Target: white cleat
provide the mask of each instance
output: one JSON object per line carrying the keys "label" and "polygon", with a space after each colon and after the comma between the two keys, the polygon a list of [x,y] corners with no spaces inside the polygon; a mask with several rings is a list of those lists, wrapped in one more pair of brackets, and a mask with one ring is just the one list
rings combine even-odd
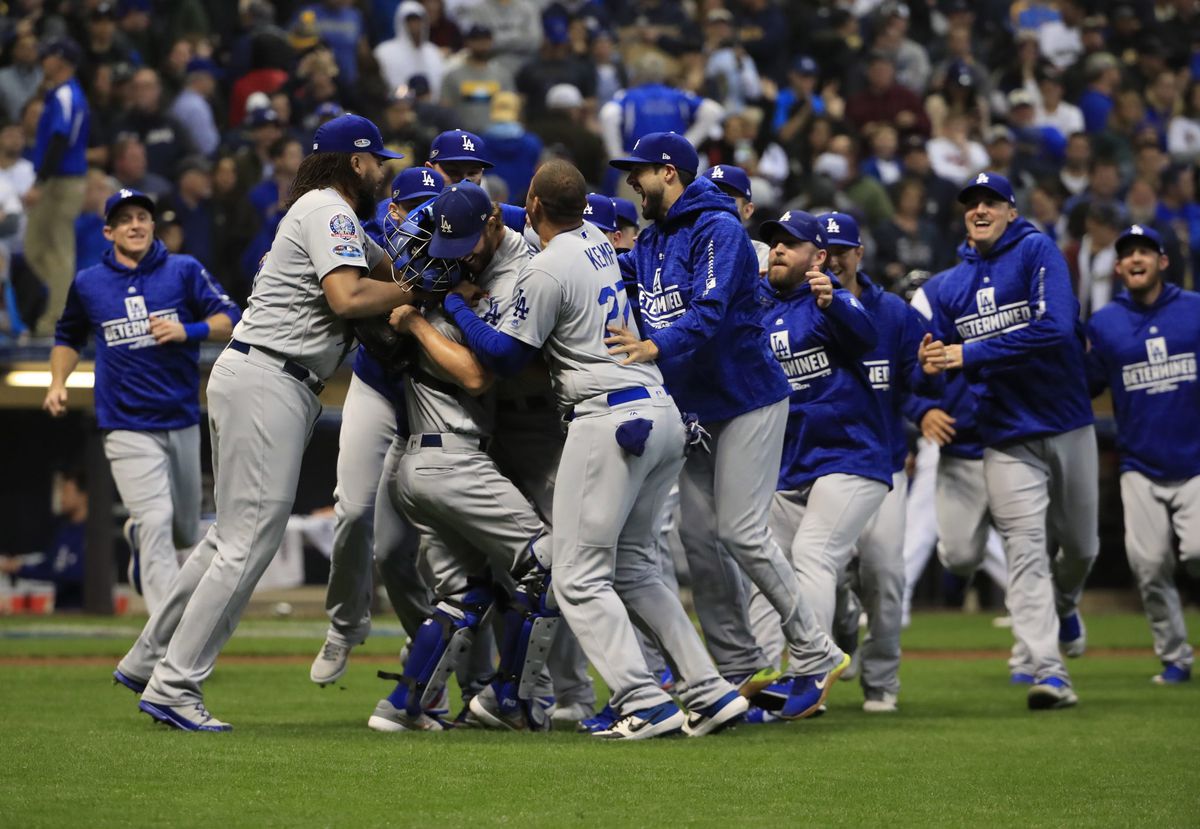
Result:
{"label": "white cleat", "polygon": [[388,733],[407,731],[439,731],[444,730],[442,723],[423,712],[414,718],[406,712],[395,708],[387,699],[379,700],[368,722],[368,727],[373,730]]}
{"label": "white cleat", "polygon": [[337,681],[344,675],[348,667],[348,659],[351,647],[327,639],[320,652],[314,660],[310,670],[310,678],[312,682],[323,687]]}
{"label": "white cleat", "polygon": [[898,698],[896,694],[884,692],[880,697],[874,699],[870,698],[866,699],[863,704],[863,711],[869,713],[893,713],[898,711]]}
{"label": "white cleat", "polygon": [[684,713],[672,702],[666,702],[657,706],[631,713],[621,717],[608,729],[591,733],[593,737],[605,740],[642,740],[677,733],[682,729],[686,721]]}

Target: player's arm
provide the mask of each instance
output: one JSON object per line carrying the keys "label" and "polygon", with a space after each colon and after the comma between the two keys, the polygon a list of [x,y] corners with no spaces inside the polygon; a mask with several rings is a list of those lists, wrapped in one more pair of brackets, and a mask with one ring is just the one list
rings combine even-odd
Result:
{"label": "player's arm", "polygon": [[835,343],[838,347],[852,357],[860,357],[873,349],[878,344],[878,334],[873,320],[859,301],[846,289],[834,289],[829,274],[815,271],[808,274],[808,282],[818,307],[823,313],[824,326],[817,333],[819,338]]}
{"label": "player's arm", "polygon": [[[412,292],[391,280],[391,265],[382,249],[371,240],[361,241],[358,234],[358,220],[341,211],[337,206],[313,212],[302,220],[304,228],[304,245],[331,310],[340,317],[351,319],[386,314],[397,306],[413,303]],[[337,220],[349,226],[334,234],[332,227]]]}
{"label": "player's arm", "polygon": [[444,308],[462,331],[468,347],[477,357],[480,363],[489,370],[506,377],[520,373],[536,354],[538,349],[502,331],[494,329],[473,312],[459,293],[452,292],[446,296]]}
{"label": "player's arm", "polygon": [[922,343],[929,332],[926,318],[910,305],[905,305],[900,350],[897,360],[903,397],[902,408],[906,409],[905,413],[913,423],[920,424],[920,415],[939,402],[944,392],[945,380],[942,374],[930,374],[924,371],[919,357]]}
{"label": "player's arm", "polygon": [[1108,375],[1109,375],[1102,334],[1096,323],[1097,317],[1093,316],[1086,326],[1087,342],[1087,348],[1085,354],[1085,367],[1090,396],[1095,397],[1101,394],[1109,385]]}
{"label": "player's arm", "polygon": [[447,338],[425,319],[414,306],[401,306],[393,309],[389,322],[397,331],[413,336],[429,359],[457,384],[474,397],[483,394],[491,385],[494,378],[470,349]]}
{"label": "player's arm", "polygon": [[339,316],[345,318],[359,318],[387,313],[398,306],[412,303],[413,297],[411,291],[392,282],[372,279],[362,267],[342,265],[325,274],[321,281],[322,288],[331,309]]}
{"label": "player's arm", "polygon": [[226,342],[232,335],[233,328],[241,316],[240,309],[217,285],[205,268],[196,260],[192,259],[185,264],[184,272],[187,282],[189,302],[194,315],[200,317],[199,321],[185,323],[175,320],[169,320],[151,315],[149,319],[151,334],[159,345],[175,342],[194,342],[205,341]]}
{"label": "player's arm", "polygon": [[68,397],[66,381],[79,363],[81,351],[86,344],[90,323],[85,307],[79,293],[77,281],[72,281],[62,315],[56,324],[55,343],[50,356],[51,381],[43,402],[42,408],[56,418],[66,414]]}
{"label": "player's arm", "polygon": [[502,376],[512,376],[524,369],[539,351],[554,329],[564,300],[562,288],[549,273],[525,266],[514,286],[513,295],[500,304],[506,309],[498,327],[494,329],[476,315],[466,304],[462,293],[479,290],[469,283],[463,283],[446,296],[444,307],[462,331],[467,344],[486,368]]}

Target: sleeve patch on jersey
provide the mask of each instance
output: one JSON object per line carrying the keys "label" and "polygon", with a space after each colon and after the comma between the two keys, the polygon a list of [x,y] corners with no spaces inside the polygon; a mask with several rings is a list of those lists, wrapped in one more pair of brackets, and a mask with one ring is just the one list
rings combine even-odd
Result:
{"label": "sleeve patch on jersey", "polygon": [[331,252],[337,256],[348,259],[364,259],[364,254],[361,248],[355,245],[347,244],[339,244],[331,247]]}
{"label": "sleeve patch on jersey", "polygon": [[357,228],[355,222],[349,215],[342,213],[338,213],[331,218],[329,223],[330,233],[334,238],[349,239],[357,238]]}

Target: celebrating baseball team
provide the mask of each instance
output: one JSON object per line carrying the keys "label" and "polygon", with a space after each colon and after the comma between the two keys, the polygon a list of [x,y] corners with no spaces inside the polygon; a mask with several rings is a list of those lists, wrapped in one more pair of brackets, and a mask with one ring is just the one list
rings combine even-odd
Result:
{"label": "celebrating baseball team", "polygon": [[[735,165],[701,169],[693,144],[673,132],[648,133],[612,163],[642,204],[591,193],[571,162],[550,159],[535,172],[524,208],[493,202],[479,184],[490,163],[482,138],[458,129],[437,136],[425,163],[402,171],[379,203],[389,151],[371,120],[347,113],[319,127],[242,314],[192,257],[170,254],[154,236],[155,202],[123,189],[106,204],[106,259],[76,276],[58,324],[45,409],[60,415],[67,405],[66,382],[91,334],[96,346],[96,410],[135,553],[133,575],[152,616],[113,674],[151,718],[186,731],[231,731],[205,704],[204,685],[283,538],[326,380],[355,351],[341,422],[326,639],[310,669],[313,684],[335,684],[370,631],[376,571],[408,636],[399,673],[379,673],[392,689],[366,718],[376,732],[436,731],[457,727],[547,731],[557,723],[602,740],[707,735],[739,721],[756,726],[821,716],[837,680],[858,676],[866,713],[885,715],[901,706],[901,639],[915,582],[934,546],[945,568],[967,579],[982,567],[1004,582],[1013,635],[1010,682],[1026,685],[1029,709],[1061,709],[1079,703],[1064,659],[1086,652],[1080,597],[1098,550],[1098,454],[1090,397],[1111,389],[1117,429],[1127,550],[1162,666],[1155,684],[1188,682],[1193,658],[1174,581],[1175,556],[1200,575],[1199,296],[1163,281],[1168,259],[1154,229],[1133,224],[1116,241],[1116,271],[1126,289],[1083,324],[1062,253],[1017,210],[1012,187],[1002,175],[980,172],[959,193],[966,230],[957,265],[924,281],[908,303],[859,270],[865,251],[853,216],[788,211],[750,236],[751,179]],[[206,385],[217,520],[198,538],[200,467],[198,341],[227,341]],[[669,539],[677,531],[686,557],[698,630],[681,601]],[[907,470],[910,430],[921,433],[912,483]],[[599,706],[591,671],[611,695]]]}

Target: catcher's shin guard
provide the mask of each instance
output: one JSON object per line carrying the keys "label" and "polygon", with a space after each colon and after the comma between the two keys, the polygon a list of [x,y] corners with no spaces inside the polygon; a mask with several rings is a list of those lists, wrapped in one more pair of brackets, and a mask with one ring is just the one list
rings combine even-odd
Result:
{"label": "catcher's shin guard", "polygon": [[532,554],[534,540],[530,546],[531,554],[514,575],[517,580],[517,589],[507,603],[505,614],[504,634],[500,655],[499,672],[494,686],[502,707],[517,704],[526,709],[526,715],[532,717],[528,702],[535,696],[535,688],[545,666],[561,617],[551,591],[551,571],[542,566]]}

